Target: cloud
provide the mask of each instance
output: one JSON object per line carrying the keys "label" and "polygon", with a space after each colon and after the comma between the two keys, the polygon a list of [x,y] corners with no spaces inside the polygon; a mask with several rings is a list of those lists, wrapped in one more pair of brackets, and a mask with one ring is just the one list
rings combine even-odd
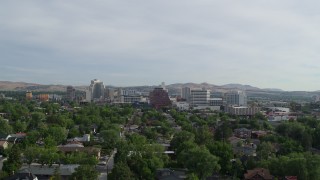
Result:
{"label": "cloud", "polygon": [[[237,83],[250,84],[264,88],[274,87],[292,90],[315,90],[319,89],[314,82],[318,80],[317,72],[320,68],[312,68],[319,58],[318,50],[320,37],[319,13],[316,7],[317,2],[309,3],[289,0],[279,1],[272,0],[256,1],[241,1],[229,0],[223,1],[211,0],[187,1],[183,0],[171,1],[167,0],[157,1],[87,1],[81,0],[76,2],[68,1],[55,1],[47,2],[35,1],[21,2],[10,1],[3,3],[0,9],[1,16],[0,21],[0,52],[2,56],[0,63],[12,69],[2,68],[1,77],[6,78],[1,80],[12,80],[19,81],[22,73],[27,74],[32,82],[48,83],[64,82],[70,84],[74,82],[88,84],[90,79],[97,78],[104,80],[105,84],[126,85],[158,84],[164,80],[168,83],[183,82],[207,82],[216,84]],[[27,65],[21,67],[22,62]],[[44,69],[40,71],[33,71],[37,69]],[[37,76],[42,73],[41,79]]]}

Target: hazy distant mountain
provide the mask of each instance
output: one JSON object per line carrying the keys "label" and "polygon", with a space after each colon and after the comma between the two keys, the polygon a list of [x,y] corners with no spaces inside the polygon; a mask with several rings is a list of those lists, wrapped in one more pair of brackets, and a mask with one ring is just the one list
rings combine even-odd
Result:
{"label": "hazy distant mountain", "polygon": [[247,90],[261,90],[260,88],[254,87],[250,85],[234,84],[228,84],[220,86],[227,89],[232,89]]}
{"label": "hazy distant mountain", "polygon": [[270,91],[284,91],[282,89],[274,88],[265,88],[261,90]]}
{"label": "hazy distant mountain", "polygon": [[178,83],[167,85],[167,88],[180,89],[184,87],[190,87],[192,89],[202,88],[209,89],[217,88],[220,87],[212,84],[204,83],[199,84],[195,83],[191,83],[191,82],[189,83]]}
{"label": "hazy distant mountain", "polygon": [[62,85],[44,85],[33,83],[18,82],[0,81],[0,90],[20,91],[50,91],[64,91],[66,90],[66,86]]}
{"label": "hazy distant mountain", "polygon": [[[179,90],[184,87],[189,87],[193,89],[202,89],[202,88],[211,90],[220,91],[227,91],[231,89],[235,89],[251,91],[283,91],[280,89],[271,88],[265,89],[261,89],[250,85],[234,84],[228,84],[220,86],[212,84],[206,83],[194,83],[190,82],[188,83],[178,83],[167,85],[168,90],[169,89],[174,89]],[[4,81],[0,81],[0,90],[11,90],[32,91],[66,91],[66,86],[64,85],[43,85],[34,83],[16,82]],[[154,86],[139,86],[135,87],[138,88],[142,90],[150,90],[154,88]],[[75,86],[76,89],[80,90],[84,90],[87,86]],[[131,87],[126,87],[129,88]]]}

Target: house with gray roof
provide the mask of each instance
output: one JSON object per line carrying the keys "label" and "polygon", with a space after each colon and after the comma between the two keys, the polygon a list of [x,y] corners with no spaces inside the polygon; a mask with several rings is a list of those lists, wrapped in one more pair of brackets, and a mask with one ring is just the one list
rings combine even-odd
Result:
{"label": "house with gray roof", "polygon": [[38,179],[39,180],[46,180],[50,179],[51,176],[53,176],[56,169],[58,170],[62,180],[67,180],[71,178],[72,173],[74,173],[76,168],[80,166],[81,165],[76,164],[64,165],[52,165],[51,167],[46,165],[42,166],[39,164],[32,164],[29,166],[25,166],[20,169],[18,173],[19,174],[31,173],[31,174],[35,175]]}

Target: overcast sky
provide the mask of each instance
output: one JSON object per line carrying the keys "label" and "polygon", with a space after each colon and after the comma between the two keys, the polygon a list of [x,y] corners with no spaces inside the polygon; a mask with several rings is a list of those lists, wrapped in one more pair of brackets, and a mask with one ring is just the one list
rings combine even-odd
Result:
{"label": "overcast sky", "polygon": [[320,90],[320,1],[278,0],[173,0],[87,0],[67,1],[63,0],[47,1],[40,0],[21,1],[12,0],[0,2],[0,80],[19,81],[49,84],[89,85],[91,79],[97,78],[108,84],[120,86],[143,85],[151,85],[160,84],[163,80],[167,84],[192,82],[199,83],[204,82],[220,85],[231,83],[248,84],[262,88],[280,88],[286,90]]}

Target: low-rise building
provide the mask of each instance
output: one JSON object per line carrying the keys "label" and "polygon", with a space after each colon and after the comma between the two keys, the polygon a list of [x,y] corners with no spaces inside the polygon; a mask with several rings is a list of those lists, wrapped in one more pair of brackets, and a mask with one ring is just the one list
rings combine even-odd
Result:
{"label": "low-rise building", "polygon": [[239,106],[227,106],[225,109],[226,112],[233,115],[246,116],[252,116],[259,112],[260,112],[260,108],[259,107],[255,107]]}
{"label": "low-rise building", "polygon": [[221,98],[210,98],[209,101],[209,105],[212,106],[222,106],[223,104],[223,99]]}
{"label": "low-rise building", "polygon": [[248,170],[246,174],[244,174],[244,179],[247,180],[258,180],[256,179],[263,180],[273,180],[274,178],[270,173],[268,169],[260,168],[256,168],[252,170]]}
{"label": "low-rise building", "polygon": [[57,147],[58,149],[58,151],[65,153],[65,154],[77,152],[83,152],[94,156],[98,159],[100,158],[101,154],[101,148],[93,147],[84,147],[83,145],[79,144],[69,144],[65,145],[61,145]]}
{"label": "low-rise building", "polygon": [[77,141],[78,142],[89,142],[90,140],[90,134],[84,134],[83,137],[76,137],[68,139],[66,140],[69,142]]}
{"label": "low-rise building", "polygon": [[173,104],[177,107],[177,109],[181,111],[188,110],[190,109],[190,107],[189,103],[185,102],[177,102]]}
{"label": "low-rise building", "polygon": [[13,175],[6,178],[4,179],[7,180],[39,180],[35,175],[29,172],[20,172],[22,173],[17,173]]}
{"label": "low-rise building", "polygon": [[266,131],[259,130],[257,131],[252,131],[251,133],[251,137],[257,139],[261,137],[265,136],[269,133]]}
{"label": "low-rise building", "polygon": [[121,103],[129,103],[142,102],[143,100],[143,96],[137,95],[123,95],[125,96],[121,96]]}
{"label": "low-rise building", "polygon": [[80,166],[78,164],[62,165],[52,165],[52,166],[37,164],[32,164],[29,166],[25,166],[20,169],[18,173],[19,174],[24,174],[28,173],[32,174],[38,178],[39,180],[44,179],[50,179],[50,176],[51,178],[58,167],[58,170],[62,180],[66,180],[70,179],[71,175],[74,173],[76,168]]}

